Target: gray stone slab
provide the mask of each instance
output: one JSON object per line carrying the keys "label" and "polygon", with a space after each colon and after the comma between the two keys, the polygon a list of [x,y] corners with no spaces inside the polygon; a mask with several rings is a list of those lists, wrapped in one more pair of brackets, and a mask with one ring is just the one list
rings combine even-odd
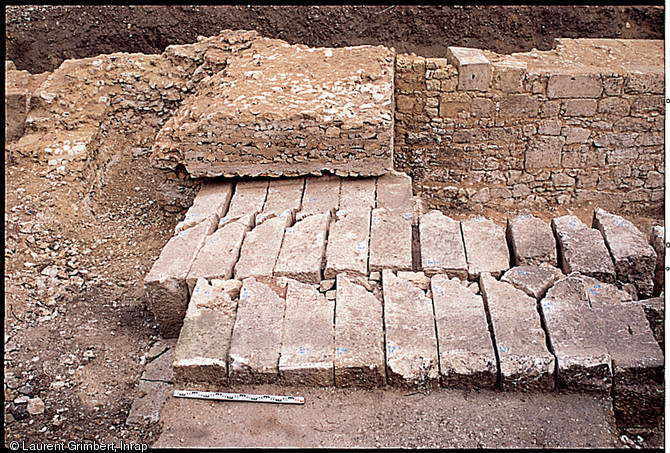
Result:
{"label": "gray stone slab", "polygon": [[173,385],[169,383],[140,380],[140,383],[136,392],[136,396],[126,419],[126,425],[131,426],[142,426],[154,424],[160,421],[160,415],[162,407],[172,391]]}
{"label": "gray stone slab", "polygon": [[242,280],[249,277],[271,277],[280,251],[285,230],[290,223],[290,219],[287,215],[282,217],[274,217],[257,226],[247,233],[240,252],[240,257],[235,267],[235,279]]}
{"label": "gray stone slab", "polygon": [[274,215],[279,216],[290,216],[293,222],[295,218],[295,214],[300,210],[303,194],[305,181],[304,178],[289,178],[287,179],[275,179],[270,181],[268,188],[267,197],[261,213],[257,215],[256,220],[257,225]]}
{"label": "gray stone slab", "polygon": [[337,289],[335,311],[335,337],[334,378],[336,387],[376,387],[386,384],[384,349],[384,335],[382,302],[362,286],[352,283],[344,274],[338,274],[336,285]]}
{"label": "gray stone slab", "polygon": [[410,177],[403,173],[394,171],[378,177],[376,184],[376,208],[384,208],[391,212],[398,213],[406,219],[416,225],[417,220],[414,215],[414,200],[412,194],[412,181]]}
{"label": "gray stone slab", "polygon": [[652,330],[654,337],[659,344],[662,350],[664,350],[664,322],[665,318],[664,313],[664,297],[657,297],[655,298],[645,299],[638,302],[643,308],[648,321]]}
{"label": "gray stone slab", "polygon": [[550,225],[531,215],[526,214],[508,218],[507,223],[507,237],[513,259],[514,265],[539,265],[544,264],[552,266],[558,266],[556,241]]}
{"label": "gray stone slab", "polygon": [[615,279],[615,271],[614,266],[603,238],[598,230],[587,227],[577,216],[567,215],[552,219],[552,228],[557,239],[560,252],[562,270],[566,274],[576,272],[593,277],[601,281],[613,283]]}
{"label": "gray stone slab", "polygon": [[209,283],[203,278],[199,278],[193,292],[175,350],[173,367],[177,384],[184,384],[202,382],[212,384],[224,384],[228,382],[228,374],[227,363],[232,331],[236,316],[237,300],[232,299],[227,291]]}
{"label": "gray stone slab", "polygon": [[157,357],[152,360],[146,365],[141,377],[142,380],[155,381],[160,381],[170,383],[174,383],[175,377],[172,365],[174,358],[174,349],[175,339],[171,340],[173,345]]}
{"label": "gray stone slab", "polygon": [[502,273],[510,268],[510,256],[505,237],[504,228],[494,223],[492,220],[481,217],[477,217],[460,221],[468,266],[468,275],[469,279],[474,280],[478,278],[481,272],[487,272],[496,277],[500,277]]}
{"label": "gray stone slab", "polygon": [[286,276],[302,282],[318,284],[322,278],[322,268],[325,254],[326,242],[330,220],[330,213],[314,214],[296,222],[294,226],[286,228],[282,245],[274,270],[274,276]]}
{"label": "gray stone slab", "polygon": [[501,389],[506,390],[552,390],[554,386],[554,375],[555,357],[547,350],[545,334],[541,326],[541,320],[536,307],[536,300],[510,284],[496,281],[490,274],[483,272],[480,277],[480,287],[490,317],[496,345],[501,376]]}
{"label": "gray stone slab", "polygon": [[329,386],[334,385],[334,348],[333,342],[334,332],[334,300],[329,300],[311,285],[289,280],[287,285],[286,306],[282,334],[279,368],[280,377],[283,384],[288,385]]}
{"label": "gray stone slab", "polygon": [[400,214],[381,208],[372,210],[370,238],[369,271],[381,271],[386,268],[394,271],[403,270],[412,270],[412,224]]}
{"label": "gray stone slab", "polygon": [[600,231],[610,252],[616,273],[617,280],[623,283],[631,283],[635,285],[638,294],[648,297],[652,296],[654,287],[654,273],[656,265],[657,255],[654,249],[648,242],[646,236],[635,227],[633,223],[619,216],[614,215],[600,208],[595,208],[592,226]]}
{"label": "gray stone slab", "polygon": [[556,356],[558,367],[557,381],[559,389],[605,393],[609,393],[612,383],[612,366],[607,347],[597,330],[597,316],[590,307],[586,287],[578,274],[574,274],[555,283],[548,291],[546,296],[540,304],[552,351]]}
{"label": "gray stone slab", "polygon": [[209,280],[214,279],[231,279],[233,276],[234,267],[239,257],[241,247],[246,233],[250,228],[242,222],[235,221],[225,225],[207,237],[204,244],[199,251],[192,265],[187,278],[187,284],[191,294],[198,278],[202,277]]}
{"label": "gray stone slab", "polygon": [[233,191],[233,182],[203,182],[203,183],[191,206],[186,213],[184,218],[175,228],[175,234],[192,227],[214,214],[220,218],[224,216],[229,206]]}
{"label": "gray stone slab", "polygon": [[305,186],[300,210],[296,215],[296,219],[299,220],[309,215],[317,213],[328,213],[332,215],[337,211],[339,204],[340,183],[341,179],[339,176],[325,174],[319,177],[311,176],[305,177]]}
{"label": "gray stone slab", "polygon": [[662,293],[664,289],[665,261],[664,227],[657,225],[652,228],[650,242],[657,254],[657,258],[654,276],[654,295],[658,295]]}
{"label": "gray stone slab", "polygon": [[467,264],[461,231],[460,222],[456,221],[436,210],[433,210],[421,216],[419,224],[419,232],[422,270],[429,276],[441,273],[464,280],[468,278]]}
{"label": "gray stone slab", "polygon": [[337,212],[335,220],[331,223],[326,250],[326,264],[324,275],[325,279],[334,279],[337,274],[345,272],[351,275],[368,276],[368,257],[371,209],[358,209],[353,211],[347,211],[341,210]]}
{"label": "gray stone slab", "polygon": [[270,285],[257,281],[253,277],[244,280],[239,299],[236,319],[233,330],[229,352],[229,373],[230,381],[245,384],[254,384],[269,383],[277,381],[279,376],[278,364],[279,360],[281,336],[285,306],[285,288],[274,282]]}
{"label": "gray stone slab", "polygon": [[434,275],[431,280],[431,291],[433,299],[440,363],[441,384],[445,387],[471,389],[494,388],[496,384],[497,368],[495,353],[489,330],[483,301],[481,296],[474,294],[457,279],[451,280],[445,275]]}
{"label": "gray stone slab", "polygon": [[234,193],[232,197],[228,211],[222,220],[232,219],[243,216],[251,213],[254,217],[262,211],[266,199],[269,182],[268,180],[243,180],[236,183]]}
{"label": "gray stone slab", "polygon": [[169,338],[178,336],[187,307],[189,299],[189,292],[186,280],[189,272],[198,252],[203,245],[207,236],[215,230],[218,219],[216,216],[211,216],[204,221],[189,229],[182,231],[171,238],[163,249],[158,259],[153,265],[151,270],[144,280],[145,293],[148,299],[148,303],[158,322],[159,331],[163,337]]}
{"label": "gray stone slab", "polygon": [[537,266],[523,265],[514,267],[509,270],[501,277],[501,281],[509,283],[538,300],[543,297],[546,291],[558,280],[565,276],[558,268],[549,266]]}
{"label": "gray stone slab", "polygon": [[375,208],[376,192],[376,178],[355,178],[347,177],[341,179],[339,210],[350,211],[358,209],[362,210]]}
{"label": "gray stone slab", "polygon": [[423,291],[410,282],[397,277],[388,269],[383,269],[382,274],[382,282],[384,306],[384,316],[386,351],[386,372],[388,384],[403,387],[422,387],[433,388],[439,386],[439,361],[432,301]]}

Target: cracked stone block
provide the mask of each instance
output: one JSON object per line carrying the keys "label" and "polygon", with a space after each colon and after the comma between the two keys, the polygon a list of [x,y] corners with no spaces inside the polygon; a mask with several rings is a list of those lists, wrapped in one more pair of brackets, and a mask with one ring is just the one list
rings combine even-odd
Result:
{"label": "cracked stone block", "polygon": [[173,366],[177,383],[182,384],[201,382],[213,384],[224,384],[228,382],[228,375],[227,362],[233,326],[235,322],[237,306],[237,300],[233,300],[228,291],[210,283],[204,278],[199,278],[193,292],[175,350]]}
{"label": "cracked stone block", "polygon": [[284,216],[270,218],[247,233],[241,248],[239,260],[235,266],[235,279],[240,280],[250,277],[271,277],[280,251],[285,230],[290,223],[290,217]]}
{"label": "cracked stone block", "polygon": [[144,281],[145,293],[148,299],[149,305],[157,320],[161,335],[166,338],[177,337],[189,302],[189,292],[187,284],[187,276],[200,248],[204,245],[207,236],[215,230],[219,219],[214,214],[195,226],[179,233],[171,238],[166,245]]}
{"label": "cracked stone block", "polygon": [[638,303],[642,306],[655,338],[662,350],[664,350],[664,297],[657,297],[638,301]]}
{"label": "cracked stone block", "polygon": [[252,277],[244,280],[240,293],[237,311],[237,315],[233,329],[229,352],[229,367],[230,381],[245,384],[259,384],[276,382],[279,377],[279,371],[278,364],[279,360],[281,336],[285,307],[285,287],[275,280],[267,283],[260,282]]}
{"label": "cracked stone block", "polygon": [[376,198],[376,178],[354,178],[349,177],[341,179],[340,197],[339,204],[339,210],[346,211],[371,209],[375,208]]}
{"label": "cracked stone block", "polygon": [[495,388],[497,375],[497,364],[488,326],[484,304],[481,296],[474,294],[457,280],[450,280],[446,275],[434,275],[431,280],[431,289],[435,314],[442,387],[469,389]]}
{"label": "cracked stone block", "polygon": [[153,381],[160,381],[170,383],[174,383],[175,377],[172,366],[174,357],[174,345],[177,343],[173,340],[171,340],[172,345],[164,352],[149,362],[145,367],[145,369],[141,377],[142,380]]}
{"label": "cracked stone block", "polygon": [[364,277],[368,275],[368,258],[371,209],[359,209],[352,211],[341,210],[337,212],[336,219],[331,225],[326,250],[326,264],[324,275],[326,279],[332,279],[342,272],[351,275],[358,275]]}
{"label": "cracked stone block", "polygon": [[329,386],[334,385],[334,326],[333,322],[335,301],[328,299],[312,285],[289,280],[287,285],[286,300],[286,307],[281,339],[281,349],[279,363],[279,372],[282,383],[286,385]]}
{"label": "cracked stone block", "polygon": [[567,215],[552,219],[552,227],[558,242],[561,260],[561,268],[566,275],[575,272],[592,277],[604,282],[613,283],[615,279],[615,268],[606,245],[602,236],[598,230],[586,226],[577,216]]}
{"label": "cracked stone block", "polygon": [[654,273],[657,259],[657,255],[653,247],[649,244],[645,235],[641,232],[629,221],[619,216],[611,214],[600,208],[595,208],[592,226],[600,231],[610,252],[616,273],[617,280],[623,283],[630,283],[634,284],[639,294],[648,297],[652,296],[654,287]]}
{"label": "cracked stone block", "polygon": [[501,376],[501,390],[537,391],[554,390],[554,375],[555,357],[547,350],[545,333],[541,325],[541,319],[536,307],[537,301],[512,285],[504,282],[500,282],[484,271],[480,277],[480,287],[489,315],[498,357]]}
{"label": "cracked stone block", "polygon": [[333,215],[337,210],[339,205],[340,183],[341,178],[333,175],[323,175],[319,177],[310,176],[305,178],[305,186],[300,210],[296,216],[296,220],[300,220],[308,215],[319,213],[326,213]]}
{"label": "cracked stone block", "polygon": [[433,210],[421,216],[419,224],[419,232],[422,270],[430,276],[440,273],[463,280],[467,279],[468,275],[466,256],[461,231],[460,222],[456,221],[437,210]]}
{"label": "cracked stone block", "polygon": [[291,227],[285,229],[283,242],[274,269],[274,275],[288,277],[306,283],[318,284],[322,279],[322,265],[324,260],[330,217],[329,213],[312,215],[297,222]]}
{"label": "cracked stone block", "polygon": [[256,224],[259,225],[266,219],[274,215],[278,217],[287,216],[293,221],[295,215],[300,209],[304,188],[304,177],[297,179],[281,179],[271,180],[269,184],[266,200],[261,213],[256,216]]}
{"label": "cracked stone block", "polygon": [[505,236],[504,228],[495,224],[492,220],[481,217],[477,217],[471,219],[461,220],[461,227],[468,266],[468,278],[474,280],[479,278],[480,273],[485,272],[489,273],[495,277],[500,277],[504,271],[508,270],[510,266],[510,257]]}
{"label": "cracked stone block", "polygon": [[657,254],[657,258],[654,276],[654,295],[658,295],[662,293],[664,289],[665,261],[664,227],[660,226],[654,226],[652,229],[650,242]]}
{"label": "cracked stone block", "polygon": [[228,211],[225,216],[221,220],[225,222],[250,214],[254,217],[262,211],[267,196],[269,181],[265,180],[246,180],[236,182],[234,193],[232,197]]}
{"label": "cracked stone block", "polygon": [[546,291],[558,280],[564,277],[564,274],[557,268],[549,266],[535,266],[524,265],[514,267],[509,270],[501,277],[501,281],[509,283],[538,300],[543,297]]}
{"label": "cracked stone block", "polygon": [[384,323],[386,331],[386,372],[388,384],[403,387],[419,387],[434,388],[439,385],[439,361],[432,302],[425,292],[410,282],[395,276],[391,270],[385,268],[382,272],[382,285],[384,305]]}
{"label": "cracked stone block", "polygon": [[550,225],[531,215],[521,215],[508,218],[507,223],[507,238],[509,243],[510,249],[515,265],[539,265],[544,264],[552,266],[558,266],[557,255],[556,241]]}
{"label": "cracked stone block", "polygon": [[401,215],[382,208],[372,210],[370,238],[369,268],[371,272],[389,269],[393,271],[406,270],[412,270],[412,224]]}
{"label": "cracked stone block", "polygon": [[166,382],[157,382],[141,380],[136,393],[136,397],[132,405],[126,420],[126,425],[131,426],[141,426],[153,424],[160,421],[160,413],[163,405],[172,392],[173,385]]}
{"label": "cracked stone block", "polygon": [[377,178],[376,187],[376,208],[384,208],[389,211],[400,214],[401,216],[414,224],[417,220],[414,216],[414,200],[412,194],[412,181],[410,177],[403,173],[393,171]]}
{"label": "cracked stone block", "polygon": [[192,205],[188,210],[184,218],[175,228],[175,234],[194,226],[214,214],[219,218],[223,217],[229,206],[233,191],[233,184],[230,182],[204,182],[194,200]]}
{"label": "cracked stone block", "polygon": [[609,393],[612,385],[612,366],[607,347],[597,329],[598,324],[595,312],[590,307],[586,288],[581,278],[573,274],[555,283],[549,290],[540,304],[552,351],[556,357],[558,365],[558,388],[579,391]]}
{"label": "cracked stone block", "polygon": [[479,49],[459,47],[447,47],[447,61],[458,69],[458,90],[465,91],[488,91],[491,83],[491,67],[490,62]]}
{"label": "cracked stone block", "polygon": [[338,274],[336,284],[337,288],[335,310],[335,337],[334,378],[336,387],[374,387],[386,385],[384,350],[383,308],[381,301],[365,288],[352,282],[346,275]]}

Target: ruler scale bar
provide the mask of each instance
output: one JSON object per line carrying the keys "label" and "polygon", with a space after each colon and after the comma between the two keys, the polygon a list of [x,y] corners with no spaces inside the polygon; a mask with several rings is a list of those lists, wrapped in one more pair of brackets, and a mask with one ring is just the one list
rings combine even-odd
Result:
{"label": "ruler scale bar", "polygon": [[266,395],[258,394],[232,393],[196,391],[180,390],[174,390],[174,397],[190,398],[216,400],[250,402],[258,402],[282,404],[304,404],[304,397],[296,396],[297,397],[289,396]]}

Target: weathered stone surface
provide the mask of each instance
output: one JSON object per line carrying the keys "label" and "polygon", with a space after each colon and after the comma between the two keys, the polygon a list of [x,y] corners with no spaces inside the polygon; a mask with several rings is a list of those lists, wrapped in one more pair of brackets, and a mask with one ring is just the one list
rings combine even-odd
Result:
{"label": "weathered stone surface", "polygon": [[538,300],[543,297],[546,291],[558,280],[565,275],[557,268],[549,266],[535,266],[523,265],[514,267],[509,270],[502,276],[501,281],[509,283]]}
{"label": "weathered stone surface", "polygon": [[660,226],[654,226],[652,229],[650,242],[657,254],[657,258],[654,276],[654,294],[657,295],[663,293],[664,286],[665,264],[665,254],[664,231],[664,227]]}
{"label": "weathered stone surface", "polygon": [[656,298],[645,299],[638,302],[643,308],[651,329],[655,338],[662,350],[664,350],[664,323],[665,319],[664,312],[664,297],[654,297]]}
{"label": "weathered stone surface", "polygon": [[510,267],[510,259],[509,252],[505,238],[504,228],[496,224],[489,219],[481,217],[471,218],[473,219],[460,220],[468,268],[468,277],[473,280],[478,278],[481,272],[487,272],[496,277],[498,277]]}
{"label": "weathered stone surface", "polygon": [[287,287],[285,316],[282,330],[281,349],[279,363],[279,374],[284,385],[330,386],[334,385],[334,348],[333,344],[334,328],[333,322],[334,312],[334,300],[329,300],[311,285],[289,280]]}
{"label": "weathered stone surface", "polygon": [[31,99],[33,94],[45,80],[50,73],[32,74],[27,71],[19,71],[15,68],[11,69],[6,68],[5,75],[5,141],[8,142],[19,139],[23,134],[25,128],[26,118],[30,107]]}
{"label": "weathered stone surface", "polygon": [[546,264],[552,266],[557,266],[556,241],[552,232],[550,225],[531,215],[521,215],[508,218],[507,223],[507,238],[512,256],[515,265],[537,265]]}
{"label": "weathered stone surface", "polygon": [[414,201],[412,195],[412,181],[410,177],[403,173],[397,172],[392,172],[378,177],[376,185],[376,208],[384,208],[391,212],[400,214],[404,218],[415,224],[414,211]]}
{"label": "weathered stone surface", "polygon": [[150,362],[146,365],[141,377],[142,380],[156,381],[160,381],[172,384],[174,383],[175,379],[174,371],[172,366],[174,359],[174,350],[176,343],[176,339],[162,340],[170,346],[156,358],[149,358]]}
{"label": "weathered stone surface", "polygon": [[547,350],[545,334],[541,326],[541,320],[536,308],[537,301],[510,284],[498,281],[485,271],[480,274],[481,291],[490,317],[498,357],[501,376],[501,389],[506,390],[552,390],[554,386],[554,375],[555,357]]}
{"label": "weathered stone surface", "polygon": [[269,184],[269,180],[245,180],[236,182],[234,194],[230,203],[229,209],[222,221],[227,221],[250,214],[254,216],[261,212],[266,200]]}
{"label": "weathered stone surface", "polygon": [[369,271],[381,271],[386,268],[394,271],[403,270],[412,270],[412,224],[400,214],[391,212],[385,209],[381,208],[372,210],[370,238]]}
{"label": "weathered stone surface", "polygon": [[375,387],[386,384],[384,349],[383,311],[381,301],[363,287],[353,283],[344,274],[338,274],[337,279],[337,291],[335,309],[335,337],[334,378],[336,387]]}
{"label": "weathered stone surface", "polygon": [[274,268],[274,275],[289,277],[305,283],[318,284],[322,278],[322,267],[325,255],[326,241],[330,220],[330,213],[316,214],[304,218],[285,230],[282,246]]}
{"label": "weathered stone surface", "polygon": [[609,393],[612,383],[612,366],[607,347],[597,329],[598,324],[596,315],[590,307],[586,289],[582,280],[576,273],[557,282],[549,290],[540,305],[548,336],[551,349],[555,355],[558,363],[558,385],[560,389]]}
{"label": "weathered stone surface", "polygon": [[339,204],[340,183],[341,178],[337,176],[324,174],[318,177],[310,176],[305,178],[305,186],[300,211],[296,214],[296,219],[299,220],[309,215],[316,213],[328,213],[332,215],[337,211]]}
{"label": "weathered stone surface", "polygon": [[193,292],[175,350],[175,354],[173,366],[177,383],[182,384],[193,382],[202,382],[214,384],[225,384],[228,380],[227,360],[232,331],[236,316],[237,300],[233,300],[225,290],[209,283],[203,278],[199,278]]}
{"label": "weathered stone surface", "polygon": [[262,223],[265,219],[275,215],[278,217],[287,216],[293,221],[296,214],[300,209],[304,188],[304,178],[292,179],[279,179],[271,180],[269,184],[266,200],[262,211],[256,218],[256,225]]}
{"label": "weathered stone surface", "polygon": [[598,229],[601,233],[610,252],[618,281],[625,283],[634,283],[638,293],[648,297],[652,295],[654,286],[653,280],[657,257],[655,250],[647,241],[646,236],[642,233],[629,221],[619,216],[611,214],[600,208],[596,208],[594,212],[593,227]]}
{"label": "weathered stone surface", "polygon": [[326,267],[324,273],[325,279],[334,279],[338,273],[346,273],[350,275],[368,276],[368,258],[370,223],[371,210],[367,209],[348,211],[341,210],[337,212],[337,219],[331,223],[326,252]]}
{"label": "weathered stone surface", "polygon": [[136,396],[126,419],[126,425],[131,426],[140,426],[153,424],[159,422],[161,409],[164,403],[170,395],[174,385],[169,383],[140,380],[140,383],[136,392]]}
{"label": "weathered stone surface", "polygon": [[560,251],[562,271],[566,274],[577,272],[595,278],[601,281],[611,283],[615,281],[615,269],[602,236],[599,231],[588,227],[573,214],[552,219],[552,228],[557,239]]}
{"label": "weathered stone surface", "polygon": [[386,368],[387,382],[391,385],[404,386],[437,387],[439,379],[439,361],[432,302],[421,289],[415,287],[412,283],[397,277],[388,269],[383,269],[382,274],[382,280],[384,307],[384,323],[386,331]]}
{"label": "weathered stone surface", "polygon": [[599,98],[603,91],[603,86],[600,74],[562,74],[556,73],[550,75],[547,87],[547,96],[549,99],[558,98]]}
{"label": "weathered stone surface", "polygon": [[240,252],[240,257],[235,267],[235,279],[242,280],[248,277],[271,277],[279,254],[286,227],[290,224],[290,217],[288,216],[270,218],[247,233]]}
{"label": "weathered stone surface", "polygon": [[492,79],[493,87],[504,92],[517,93],[523,91],[523,81],[526,74],[527,66],[526,62],[517,61],[511,58],[507,58],[506,60],[498,62],[492,64],[493,72]]}
{"label": "weathered stone surface", "polygon": [[161,335],[166,338],[177,337],[189,302],[189,293],[186,280],[189,272],[198,252],[203,245],[207,236],[215,230],[218,219],[215,215],[191,228],[183,231],[172,237],[166,245],[144,281],[145,292],[151,309],[157,319]]}
{"label": "weathered stone surface", "polygon": [[442,272],[450,277],[457,277],[464,280],[468,277],[467,264],[461,231],[460,222],[456,221],[436,210],[433,210],[421,216],[419,226],[419,231],[422,271],[431,276]]}
{"label": "weathered stone surface", "polygon": [[176,234],[201,222],[213,214],[220,218],[227,212],[233,191],[233,183],[229,182],[204,182],[194,200],[192,205],[186,213],[184,219],[175,228],[175,234]]}
{"label": "weathered stone surface", "polygon": [[342,178],[341,183],[340,194],[339,209],[343,211],[362,210],[375,208],[376,192],[376,178]]}
{"label": "weathered stone surface", "polygon": [[411,283],[418,288],[426,292],[430,287],[431,282],[431,278],[427,277],[424,272],[398,271],[396,274],[398,278],[402,279]]}
{"label": "weathered stone surface", "polygon": [[458,89],[462,91],[488,91],[491,80],[491,69],[489,60],[484,55],[482,51],[478,49],[459,47],[447,47],[447,61],[458,69]]}
{"label": "weathered stone surface", "polygon": [[248,384],[267,383],[275,382],[279,376],[278,364],[279,360],[281,335],[285,306],[285,299],[276,291],[285,292],[283,288],[274,281],[272,287],[267,284],[257,281],[253,277],[244,280],[239,299],[236,318],[232,333],[228,360],[230,381]]}
{"label": "weathered stone surface", "polygon": [[200,249],[192,265],[187,277],[187,285],[191,294],[198,278],[203,277],[209,280],[214,279],[231,279],[233,276],[234,267],[239,257],[241,247],[246,233],[250,228],[242,222],[235,221],[227,224],[210,235],[206,237],[205,243]]}
{"label": "weathered stone surface", "polygon": [[482,297],[474,294],[457,280],[450,280],[444,275],[434,275],[431,280],[431,291],[433,299],[440,362],[441,386],[468,389],[495,388],[497,374],[497,367],[494,349],[488,328],[486,314]]}

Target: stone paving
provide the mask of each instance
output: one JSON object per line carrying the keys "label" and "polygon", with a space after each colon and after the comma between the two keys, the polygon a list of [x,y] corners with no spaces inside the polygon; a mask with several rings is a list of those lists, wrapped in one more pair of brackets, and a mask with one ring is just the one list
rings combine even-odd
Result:
{"label": "stone paving", "polygon": [[144,286],[164,337],[178,337],[173,364],[177,384],[281,383],[289,385],[356,387],[396,386],[414,388],[496,388],[513,391],[546,391],[563,390],[613,394],[617,415],[637,424],[659,417],[663,406],[663,301],[653,289],[658,255],[649,240],[630,221],[596,208],[592,228],[573,216],[557,217],[549,224],[531,215],[513,216],[501,225],[482,217],[456,220],[438,211],[422,212],[420,200],[413,196],[410,178],[394,172],[380,177],[342,178],[336,176],[206,183],[146,278]]}

